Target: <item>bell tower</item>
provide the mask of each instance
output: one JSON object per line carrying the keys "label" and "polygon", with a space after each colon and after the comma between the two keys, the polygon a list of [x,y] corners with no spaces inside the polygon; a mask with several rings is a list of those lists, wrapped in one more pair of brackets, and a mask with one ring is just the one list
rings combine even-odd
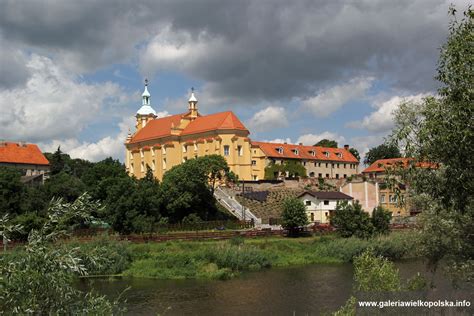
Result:
{"label": "bell tower", "polygon": [[156,111],[151,107],[150,100],[151,95],[150,94],[147,88],[148,86],[148,79],[145,79],[145,85],[144,90],[142,94],[142,104],[141,108],[137,111],[136,116],[136,129],[137,131],[146,126],[147,123],[151,120],[155,118],[156,118]]}
{"label": "bell tower", "polygon": [[198,110],[197,105],[198,101],[194,93],[194,88],[191,88],[191,95],[188,101],[189,106],[188,107],[189,113],[191,118],[195,118],[198,117]]}

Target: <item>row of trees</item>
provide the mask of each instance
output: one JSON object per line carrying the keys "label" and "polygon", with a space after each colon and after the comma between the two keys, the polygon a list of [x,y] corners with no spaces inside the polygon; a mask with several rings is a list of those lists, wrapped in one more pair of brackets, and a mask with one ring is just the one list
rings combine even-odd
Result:
{"label": "row of trees", "polygon": [[[388,234],[390,230],[389,225],[392,217],[392,213],[380,206],[374,208],[371,216],[363,210],[361,205],[357,201],[353,204],[345,201],[338,204],[335,211],[331,216],[330,220],[332,225],[337,228],[337,232],[341,237],[346,238],[354,236],[360,238],[369,238],[376,235]],[[306,207],[300,199],[296,198],[288,198],[283,202],[282,222],[282,226],[289,231],[289,235],[297,235],[301,228],[309,224],[306,212]]]}
{"label": "row of trees", "polygon": [[[235,179],[222,156],[216,155],[197,158],[174,167],[166,173],[161,183],[154,178],[150,168],[144,178],[138,179],[128,176],[123,165],[117,160],[110,158],[94,163],[78,159],[72,159],[58,149],[54,154],[45,154],[51,162],[51,175],[44,186],[25,186],[20,180],[20,171],[10,168],[0,168],[0,208],[3,213],[11,214],[15,222],[23,226],[25,233],[45,222],[47,207],[53,198],[61,198],[66,202],[73,202],[86,191],[94,200],[103,201],[104,209],[93,214],[98,219],[111,225],[113,229],[121,233],[152,231],[157,224],[179,222],[188,218],[207,220],[226,219],[228,215],[220,211],[213,196],[213,188],[219,180]],[[85,226],[80,221],[75,226]]]}

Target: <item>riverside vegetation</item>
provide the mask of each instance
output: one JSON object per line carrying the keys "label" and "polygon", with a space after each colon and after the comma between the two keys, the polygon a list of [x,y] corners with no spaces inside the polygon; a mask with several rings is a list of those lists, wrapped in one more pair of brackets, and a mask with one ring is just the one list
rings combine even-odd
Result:
{"label": "riverside vegetation", "polygon": [[[341,238],[336,235],[330,235],[292,239],[278,237],[251,239],[245,240],[239,237],[223,241],[172,241],[160,243],[134,244],[124,241],[116,241],[107,237],[103,237],[87,243],[71,242],[58,245],[63,249],[76,249],[76,254],[80,259],[90,275],[114,275],[166,279],[184,279],[188,278],[207,279],[228,279],[236,276],[245,271],[255,271],[272,267],[283,267],[310,264],[337,264],[349,262],[369,248],[373,249],[375,254],[394,260],[417,257],[417,233],[412,231],[402,231],[366,240],[353,237],[349,238]],[[14,258],[18,252],[12,252],[9,257]],[[91,257],[95,260],[87,259]]]}

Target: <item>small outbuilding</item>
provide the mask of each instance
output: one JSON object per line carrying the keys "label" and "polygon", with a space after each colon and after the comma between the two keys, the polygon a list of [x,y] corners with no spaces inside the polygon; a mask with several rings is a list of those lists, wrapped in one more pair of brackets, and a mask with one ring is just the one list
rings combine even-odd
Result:
{"label": "small outbuilding", "polygon": [[305,205],[308,218],[311,223],[319,223],[324,224],[329,223],[330,216],[335,212],[338,203],[343,201],[347,201],[352,204],[353,198],[350,196],[341,192],[335,191],[330,192],[316,191],[305,191],[297,197],[302,200]]}

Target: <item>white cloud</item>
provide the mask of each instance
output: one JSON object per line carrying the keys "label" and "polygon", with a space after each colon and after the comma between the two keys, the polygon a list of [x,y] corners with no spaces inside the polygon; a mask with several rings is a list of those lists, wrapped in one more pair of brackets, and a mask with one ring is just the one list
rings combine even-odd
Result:
{"label": "white cloud", "polygon": [[350,101],[351,101],[363,98],[370,87],[374,78],[370,77],[356,77],[345,83],[338,85],[332,87],[319,93],[318,95],[304,100],[302,102],[303,107],[312,112],[315,116],[322,117],[326,117],[328,116]]}
{"label": "white cloud", "polygon": [[288,126],[288,122],[285,109],[282,107],[268,106],[268,107],[254,114],[252,118],[248,121],[248,125],[252,130],[259,131],[271,130],[271,129]]}
{"label": "white cloud", "polygon": [[22,140],[35,142],[61,138],[74,138],[90,123],[104,114],[113,114],[112,107],[127,101],[127,97],[122,92],[119,86],[113,83],[88,84],[79,81],[77,77],[59,67],[49,58],[33,54],[29,59],[27,65],[31,75],[24,86],[17,86],[13,89],[0,92],[0,135],[4,138],[14,140]]}
{"label": "white cloud", "polygon": [[387,100],[380,102],[375,102],[374,105],[376,107],[376,111],[373,112],[367,116],[366,116],[360,121],[352,122],[348,124],[349,127],[358,128],[363,128],[373,132],[388,132],[393,128],[394,124],[393,118],[393,113],[398,107],[402,102],[420,102],[423,98],[428,96],[430,94],[416,94],[418,95],[404,96],[394,96]]}
{"label": "white cloud", "polygon": [[275,138],[277,139],[269,140],[265,140],[262,142],[277,143],[285,143],[292,144],[292,142],[290,138],[283,139],[279,138]]}
{"label": "white cloud", "polygon": [[54,141],[39,144],[41,149],[44,151],[54,152],[60,145],[62,151],[68,154],[73,158],[79,158],[91,161],[98,161],[108,157],[112,157],[123,161],[125,150],[124,144],[129,130],[134,126],[135,120],[133,117],[126,117],[119,124],[119,133],[114,136],[108,136],[101,139],[96,142],[81,142],[74,138],[53,140]]}
{"label": "white cloud", "polygon": [[341,147],[346,139],[344,137],[339,135],[336,133],[326,131],[320,134],[306,134],[302,135],[297,139],[297,143],[302,143],[305,145],[313,145],[323,139],[335,140],[338,142],[338,146]]}

